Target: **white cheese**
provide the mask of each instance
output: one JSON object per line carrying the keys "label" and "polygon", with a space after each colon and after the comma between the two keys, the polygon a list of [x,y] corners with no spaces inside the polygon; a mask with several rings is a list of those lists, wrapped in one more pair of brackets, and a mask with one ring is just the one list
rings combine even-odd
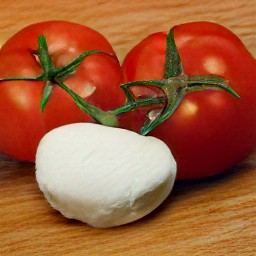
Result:
{"label": "white cheese", "polygon": [[160,140],[153,137],[146,137],[124,129],[108,127],[96,124],[84,123],[77,123],[56,128],[44,136],[39,145],[36,157],[36,178],[41,190],[52,207],[62,213],[65,217],[79,220],[95,227],[103,228],[116,226],[128,223],[141,218],[151,212],[163,202],[169,194],[173,186],[176,174],[176,163],[168,147]]}

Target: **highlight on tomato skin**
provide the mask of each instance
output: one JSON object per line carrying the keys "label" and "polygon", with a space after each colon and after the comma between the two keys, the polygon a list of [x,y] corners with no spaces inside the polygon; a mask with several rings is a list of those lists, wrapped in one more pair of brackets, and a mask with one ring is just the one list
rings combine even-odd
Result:
{"label": "highlight on tomato skin", "polygon": [[[103,35],[96,31],[83,25],[65,21],[47,21],[30,25],[22,29],[12,36],[2,47],[0,53],[0,77],[27,76],[39,76],[43,71],[35,55],[38,48],[38,37],[44,35],[46,39],[50,55],[56,67],[63,67],[75,59],[80,54],[87,51],[96,50],[105,52],[108,54],[97,54],[86,57],[78,68],[75,75],[70,76],[65,79],[65,83],[73,90],[91,104],[95,105],[104,110],[112,109],[123,104],[125,100],[125,96],[119,86],[122,81],[122,71],[116,55],[111,45]],[[96,122],[87,114],[82,112],[75,104],[72,98],[65,91],[55,86],[43,113],[40,110],[40,104],[45,83],[41,81],[2,81],[0,84],[0,152],[13,158],[19,160],[33,162],[35,158],[35,153],[39,141],[45,133],[54,128],[65,124],[77,122]]]}
{"label": "highlight on tomato skin", "polygon": [[[211,22],[192,22],[174,26],[174,36],[185,74],[190,76],[199,75],[216,75],[224,78],[228,83],[240,96],[239,100],[224,91],[217,90],[194,92],[185,96],[180,106],[170,118],[154,130],[149,134],[163,140],[171,149],[178,164],[177,179],[188,179],[201,178],[215,175],[224,171],[246,158],[256,147],[256,60],[248,51],[238,37],[225,27]],[[129,82],[138,80],[163,79],[166,50],[166,41],[167,33],[161,32],[156,32],[143,40],[132,48],[125,58],[122,66],[124,74],[125,82]],[[141,125],[145,112],[137,110],[137,114],[127,113],[122,123],[123,127],[137,130]],[[138,95],[143,93],[138,86],[133,92]],[[148,96],[152,96],[156,92],[148,90]]]}

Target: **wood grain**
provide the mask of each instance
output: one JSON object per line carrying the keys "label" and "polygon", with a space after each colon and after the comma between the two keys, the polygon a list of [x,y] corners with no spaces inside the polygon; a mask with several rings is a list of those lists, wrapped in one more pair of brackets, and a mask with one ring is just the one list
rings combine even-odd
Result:
{"label": "wood grain", "polygon": [[[95,229],[76,221],[66,219],[50,207],[43,197],[36,184],[33,165],[14,161],[0,155],[0,255],[177,255],[205,255],[252,256],[256,255],[255,237],[256,236],[256,155],[252,155],[250,159],[220,176],[200,181],[186,182],[177,182],[171,195],[156,211],[141,220],[131,224],[111,229]],[[0,44],[4,43],[11,35],[26,25],[39,21],[57,19],[68,20],[84,24],[98,30],[109,39],[121,60],[134,44],[150,33],[163,30],[167,31],[171,26],[181,23],[197,20],[206,20],[219,23],[229,28],[238,35],[252,54],[256,57],[256,0],[214,0],[202,1],[196,0],[170,1],[91,1],[73,0],[72,2],[39,0],[33,2],[29,0],[17,1],[4,0],[0,2]]]}

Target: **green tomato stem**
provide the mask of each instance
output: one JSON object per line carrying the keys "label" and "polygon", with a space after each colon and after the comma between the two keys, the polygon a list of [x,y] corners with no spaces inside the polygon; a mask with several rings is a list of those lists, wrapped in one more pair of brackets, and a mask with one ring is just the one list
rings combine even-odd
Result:
{"label": "green tomato stem", "polygon": [[16,76],[12,77],[0,78],[0,82],[3,81],[16,81],[20,80],[33,81],[44,81],[44,79],[41,75],[37,77],[26,77]]}
{"label": "green tomato stem", "polygon": [[[113,110],[105,111],[95,106],[90,104],[68,87],[63,81],[68,76],[74,75],[81,62],[87,57],[94,54],[110,54],[95,50],[83,53],[70,63],[64,67],[56,68],[49,54],[46,40],[43,35],[38,38],[38,50],[36,53],[44,73],[36,77],[14,77],[0,78],[0,81],[27,80],[38,81],[45,81],[45,85],[42,96],[41,108],[43,112],[52,92],[53,86],[58,86],[67,92],[73,99],[76,105],[83,111],[100,123],[107,126],[118,126],[118,120],[117,116],[143,106],[161,105],[162,109],[153,119],[149,117],[150,109],[146,116],[146,120],[141,128],[140,132],[143,136],[147,134],[166,120],[174,113],[182,101],[186,94],[200,90],[211,89],[223,89],[230,93],[237,98],[240,96],[231,88],[230,88],[224,79],[220,77],[211,75],[189,76],[184,75],[181,61],[174,39],[172,28],[167,37],[167,47],[165,63],[164,78],[160,80],[136,81],[127,83],[120,85],[127,98],[126,104]],[[136,99],[136,94],[135,96],[130,88],[136,86],[153,86],[162,90],[163,96],[152,98],[151,97],[140,99]]]}
{"label": "green tomato stem", "polygon": [[58,86],[59,86],[63,89],[71,96],[78,107],[84,112],[85,112],[95,119],[95,120],[104,125],[109,126],[117,126],[118,124],[118,120],[115,114],[101,110],[101,109],[95,106],[90,104],[83,99],[83,98],[78,95],[67,86],[61,81],[58,81]]}

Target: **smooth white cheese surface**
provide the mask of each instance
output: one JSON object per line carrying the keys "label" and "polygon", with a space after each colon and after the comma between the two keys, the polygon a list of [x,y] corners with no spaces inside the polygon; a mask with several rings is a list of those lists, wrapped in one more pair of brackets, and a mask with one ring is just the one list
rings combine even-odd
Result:
{"label": "smooth white cheese surface", "polygon": [[176,174],[176,163],[168,147],[160,140],[153,137],[146,137],[127,130],[88,123],[80,123],[63,126],[55,129],[44,136],[39,145],[36,157],[36,178],[41,190],[52,207],[61,212],[65,217],[79,220],[87,223],[91,226],[105,228],[125,224],[136,220],[148,214],[163,202],[169,194],[173,186]]}

